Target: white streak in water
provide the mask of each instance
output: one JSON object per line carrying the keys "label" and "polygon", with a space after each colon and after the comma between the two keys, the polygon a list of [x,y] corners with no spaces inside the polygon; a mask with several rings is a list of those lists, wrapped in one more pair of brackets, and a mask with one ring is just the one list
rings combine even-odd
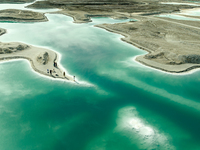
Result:
{"label": "white streak in water", "polygon": [[117,126],[114,131],[122,134],[128,138],[136,145],[137,145],[138,149],[175,149],[174,146],[169,144],[169,141],[165,135],[158,132],[158,130],[157,130],[146,123],[145,121],[138,117],[138,112],[137,112],[135,107],[130,106],[122,108],[118,111],[118,117],[116,121],[117,125]]}

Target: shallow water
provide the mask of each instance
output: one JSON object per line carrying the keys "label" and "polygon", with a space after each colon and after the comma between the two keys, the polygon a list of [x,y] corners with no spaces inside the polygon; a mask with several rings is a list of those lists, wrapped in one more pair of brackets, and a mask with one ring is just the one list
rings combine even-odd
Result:
{"label": "shallow water", "polygon": [[81,83],[77,84],[54,80],[41,76],[32,70],[28,61],[24,60],[14,61],[0,64],[0,136],[0,150],[35,150],[64,150],[68,149],[73,150],[103,150],[162,149],[177,149],[184,150],[200,148],[200,132],[199,128],[200,120],[200,95],[199,91],[200,85],[200,71],[196,71],[192,74],[178,75],[165,73],[142,65],[134,61],[134,57],[138,55],[145,54],[146,52],[121,41],[122,36],[97,28],[93,27],[94,24],[105,23],[113,23],[123,21],[106,18],[93,18],[93,23],[79,24],[74,24],[72,18],[62,15],[48,14],[49,22],[39,23],[21,23],[1,22],[0,27],[8,30],[8,33],[0,37],[0,41],[5,42],[18,41],[37,46],[42,46],[47,47],[58,52],[62,55],[61,62],[62,66],[66,68],[69,74],[76,76]]}

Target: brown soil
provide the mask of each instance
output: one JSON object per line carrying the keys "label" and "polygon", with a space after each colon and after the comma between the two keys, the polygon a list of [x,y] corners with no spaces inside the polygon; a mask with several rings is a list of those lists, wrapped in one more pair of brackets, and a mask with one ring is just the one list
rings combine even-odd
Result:
{"label": "brown soil", "polygon": [[0,21],[9,21],[26,22],[39,22],[48,21],[47,17],[42,13],[35,12],[31,11],[23,10],[11,9],[7,9],[5,10],[0,10]]}

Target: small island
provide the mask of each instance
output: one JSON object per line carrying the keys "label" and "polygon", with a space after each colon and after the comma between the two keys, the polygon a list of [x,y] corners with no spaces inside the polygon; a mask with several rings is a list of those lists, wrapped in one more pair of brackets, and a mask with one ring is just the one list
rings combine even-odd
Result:
{"label": "small island", "polygon": [[95,25],[98,27],[108,30],[108,31],[117,33],[126,36],[122,40],[135,46],[148,52],[148,54],[136,57],[136,60],[148,66],[156,68],[165,71],[175,73],[179,73],[188,71],[200,67],[200,51],[199,42],[200,38],[199,36],[200,30],[200,26],[198,22],[192,21],[187,21],[177,20],[165,18],[140,16],[135,16],[135,18],[140,21],[132,21],[124,23],[112,24],[107,24]]}

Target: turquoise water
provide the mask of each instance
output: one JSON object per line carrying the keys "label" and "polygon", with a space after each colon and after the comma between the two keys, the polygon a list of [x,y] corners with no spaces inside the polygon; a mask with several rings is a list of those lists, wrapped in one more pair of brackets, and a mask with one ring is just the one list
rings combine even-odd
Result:
{"label": "turquoise water", "polygon": [[0,41],[5,42],[18,41],[34,45],[47,47],[58,52],[62,55],[61,63],[71,75],[76,75],[81,84],[70,83],[54,80],[41,76],[33,71],[27,60],[20,60],[0,64],[0,149],[3,150],[107,150],[125,150],[150,149],[163,150],[168,149],[187,150],[189,149],[196,150],[200,149],[200,132],[199,128],[200,122],[200,95],[199,91],[200,85],[200,72],[196,71],[191,74],[177,75],[165,73],[142,65],[134,61],[134,57],[138,55],[145,54],[146,52],[121,41],[121,36],[92,26],[95,24],[120,22],[123,20],[115,20],[108,18],[93,18],[93,23],[81,24],[73,24],[71,18],[63,15],[58,15],[48,14],[49,22],[41,23],[11,23],[1,22],[0,27],[8,29],[8,33],[0,37]]}

